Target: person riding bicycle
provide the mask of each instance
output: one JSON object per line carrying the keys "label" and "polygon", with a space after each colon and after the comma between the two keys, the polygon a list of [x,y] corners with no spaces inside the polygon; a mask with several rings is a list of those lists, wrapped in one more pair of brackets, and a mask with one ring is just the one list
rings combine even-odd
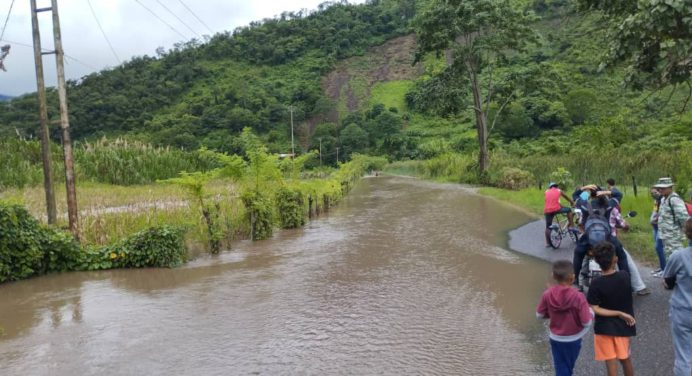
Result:
{"label": "person riding bicycle", "polygon": [[545,199],[544,212],[546,224],[545,235],[546,247],[551,247],[550,236],[551,228],[554,216],[559,213],[563,213],[567,215],[568,221],[568,226],[570,231],[578,231],[574,228],[572,208],[560,205],[560,197],[564,198],[569,202],[571,206],[574,206],[574,201],[566,195],[558,188],[558,183],[552,182],[548,184],[548,188],[545,192]]}

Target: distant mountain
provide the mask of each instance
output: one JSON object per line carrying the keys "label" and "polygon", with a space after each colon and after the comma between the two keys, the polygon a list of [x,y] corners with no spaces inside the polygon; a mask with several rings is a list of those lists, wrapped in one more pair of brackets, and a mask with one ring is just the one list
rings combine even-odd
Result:
{"label": "distant mountain", "polygon": [[0,101],[7,101],[13,98],[13,97],[5,95],[0,94]]}

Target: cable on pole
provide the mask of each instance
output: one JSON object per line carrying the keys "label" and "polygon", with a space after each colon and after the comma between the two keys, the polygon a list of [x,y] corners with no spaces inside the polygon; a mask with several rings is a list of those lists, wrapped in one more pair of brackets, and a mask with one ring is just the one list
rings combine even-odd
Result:
{"label": "cable on pole", "polygon": [[101,32],[109,47],[119,64],[121,63],[121,60],[115,51],[104,30],[101,25],[99,20],[94,10],[90,1],[91,0],[86,0],[93,16]]}
{"label": "cable on pole", "polygon": [[183,1],[184,0],[179,0],[179,1],[200,23],[207,28],[212,35],[214,33],[212,29],[193,12]]}
{"label": "cable on pole", "polygon": [[187,37],[181,33],[176,29],[164,20],[157,14],[138,0],[134,0],[136,2],[155,17],[184,39],[187,39]]}
{"label": "cable on pole", "polygon": [[174,17],[189,30],[194,34],[198,36],[198,38],[202,36],[194,30],[179,17],[174,13],[163,3],[160,0],[156,0],[159,5],[160,5]]}
{"label": "cable on pole", "polygon": [[2,39],[4,35],[9,19],[12,11],[15,0],[12,0],[8,13],[3,26],[2,31],[0,34],[0,39]]}

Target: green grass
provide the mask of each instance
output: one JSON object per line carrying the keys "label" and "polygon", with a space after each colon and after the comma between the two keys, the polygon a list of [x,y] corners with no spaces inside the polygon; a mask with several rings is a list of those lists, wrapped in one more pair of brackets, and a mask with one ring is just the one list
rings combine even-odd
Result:
{"label": "green grass", "polygon": [[405,100],[405,95],[413,85],[413,81],[407,80],[397,81],[381,82],[372,87],[370,95],[370,106],[377,104],[383,104],[387,109],[391,108],[395,108],[400,112],[405,112],[407,108]]}

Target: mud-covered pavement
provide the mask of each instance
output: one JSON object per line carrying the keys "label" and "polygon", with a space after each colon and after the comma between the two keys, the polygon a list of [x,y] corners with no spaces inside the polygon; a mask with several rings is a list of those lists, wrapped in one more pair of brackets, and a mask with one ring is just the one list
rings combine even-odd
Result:
{"label": "mud-covered pavement", "polygon": [[[649,376],[659,375],[663,376],[672,375],[674,359],[668,314],[670,292],[663,288],[661,279],[651,277],[651,268],[639,265],[639,269],[646,284],[653,292],[647,296],[635,296],[634,303],[635,315],[637,322],[637,336],[633,338],[631,343],[632,359],[636,374]],[[565,239],[559,249],[545,248],[543,236],[544,223],[541,219],[525,225],[510,232],[509,247],[513,250],[552,262],[559,259],[572,260],[574,245],[572,241]],[[593,340],[593,331],[583,339],[583,346],[575,370],[575,375],[593,375],[605,373],[605,367],[603,363],[594,360]],[[546,272],[550,267],[546,265]]]}

